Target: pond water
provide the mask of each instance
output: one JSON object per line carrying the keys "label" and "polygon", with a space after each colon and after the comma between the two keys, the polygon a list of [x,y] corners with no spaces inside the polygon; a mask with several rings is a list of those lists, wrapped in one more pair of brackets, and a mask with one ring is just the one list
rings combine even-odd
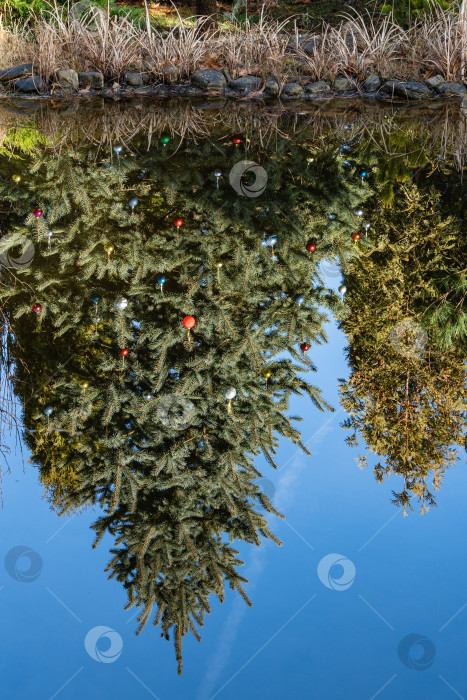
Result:
{"label": "pond water", "polygon": [[0,108],[0,238],[2,339],[2,546],[1,597],[4,625],[4,683],[8,698],[68,699],[85,697],[226,698],[434,698],[467,697],[465,558],[467,259],[466,115],[459,103],[411,107],[344,101],[286,109],[243,104],[132,101],[112,104],[92,100],[79,104],[6,101]]}

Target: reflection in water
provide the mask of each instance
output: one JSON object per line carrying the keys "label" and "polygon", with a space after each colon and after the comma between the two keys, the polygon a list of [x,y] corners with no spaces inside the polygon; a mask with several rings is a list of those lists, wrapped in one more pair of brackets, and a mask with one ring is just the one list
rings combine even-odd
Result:
{"label": "reflection in water", "polygon": [[[404,487],[394,500],[405,508],[414,494],[424,506],[434,504],[428,480],[437,488],[465,433],[465,188],[458,169],[462,127],[453,128],[452,107],[411,120],[403,113],[383,123],[379,112],[319,114],[281,115],[236,105],[232,111],[150,107],[146,110],[118,105],[102,112],[76,111],[77,120],[46,109],[33,120],[4,115],[2,178],[2,291],[5,326],[4,368],[13,374],[14,390],[23,403],[26,439],[52,506],[61,514],[98,504],[103,511],[94,524],[96,543],[108,532],[115,541],[107,571],[125,586],[129,606],[140,606],[139,631],[151,617],[174,642],[181,673],[181,640],[187,632],[198,636],[213,593],[224,601],[226,583],[248,602],[234,540],[257,544],[273,536],[264,512],[279,516],[253,458],[261,453],[274,468],[279,436],[287,437],[307,451],[287,410],[292,394],[307,394],[318,411],[332,409],[306,375],[314,370],[313,344],[326,342],[323,323],[333,313],[349,339],[350,379],[342,382],[342,402],[349,415],[346,423],[381,460],[374,469],[378,480],[392,472],[403,477]],[[234,165],[244,159],[261,166],[260,197],[255,189],[256,166],[232,187],[228,177]],[[336,263],[345,277],[341,295],[328,289]]]}

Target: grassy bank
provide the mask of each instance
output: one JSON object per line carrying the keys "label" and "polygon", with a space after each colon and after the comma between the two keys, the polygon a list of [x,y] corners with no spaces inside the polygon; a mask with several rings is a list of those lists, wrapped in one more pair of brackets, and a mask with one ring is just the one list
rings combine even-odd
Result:
{"label": "grassy bank", "polygon": [[172,65],[178,67],[180,79],[188,78],[195,68],[229,69],[232,77],[247,75],[277,78],[281,83],[305,75],[321,81],[341,76],[360,81],[371,73],[378,73],[381,77],[420,80],[439,73],[447,80],[461,80],[464,49],[462,27],[458,12],[433,6],[430,13],[416,20],[409,29],[403,29],[389,16],[373,15],[342,16],[338,24],[324,23],[318,32],[308,33],[305,44],[299,38],[299,32],[293,18],[281,22],[267,19],[264,14],[255,22],[232,23],[207,30],[205,18],[185,19],[179,16],[176,24],[170,30],[155,29],[148,15],[145,22],[134,22],[127,15],[110,17],[103,8],[93,7],[82,14],[74,11],[74,6],[64,8],[56,5],[49,11],[13,24],[0,23],[0,70],[19,63],[32,63],[42,78],[49,81],[57,69],[71,68],[78,71],[97,70],[108,80],[120,80],[125,70],[146,71],[156,80],[162,80],[165,66]]}

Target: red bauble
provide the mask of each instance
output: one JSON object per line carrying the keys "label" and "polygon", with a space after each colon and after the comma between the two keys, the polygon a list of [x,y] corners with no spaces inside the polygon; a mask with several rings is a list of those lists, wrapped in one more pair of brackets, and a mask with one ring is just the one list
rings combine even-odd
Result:
{"label": "red bauble", "polygon": [[173,221],[174,226],[178,228],[180,228],[183,224],[183,219],[179,217],[180,218],[175,218]]}
{"label": "red bauble", "polygon": [[355,240],[355,241],[360,239],[360,234],[359,232],[355,232],[351,234],[352,239]]}
{"label": "red bauble", "polygon": [[302,342],[300,345],[300,349],[304,352],[308,351],[310,347],[306,342]]}
{"label": "red bauble", "polygon": [[41,304],[37,303],[35,303],[32,307],[33,312],[38,313],[40,313],[42,309],[42,308]]}
{"label": "red bauble", "polygon": [[192,316],[185,316],[183,320],[183,325],[187,328],[189,329],[194,327],[196,322],[195,318]]}
{"label": "red bauble", "polygon": [[126,357],[127,356],[129,352],[128,349],[124,348],[120,350],[119,353],[122,357]]}
{"label": "red bauble", "polygon": [[316,249],[316,243],[313,241],[309,241],[306,245],[306,250],[309,252],[314,252]]}
{"label": "red bauble", "polygon": [[234,136],[232,139],[233,144],[238,145],[242,142],[242,138],[241,137],[237,135],[238,136]]}
{"label": "red bauble", "polygon": [[79,268],[83,267],[83,263],[82,265],[79,261],[76,261],[75,264],[75,266]]}
{"label": "red bauble", "polygon": [[35,217],[39,217],[42,216],[42,210],[39,208],[34,208],[32,211],[32,212]]}

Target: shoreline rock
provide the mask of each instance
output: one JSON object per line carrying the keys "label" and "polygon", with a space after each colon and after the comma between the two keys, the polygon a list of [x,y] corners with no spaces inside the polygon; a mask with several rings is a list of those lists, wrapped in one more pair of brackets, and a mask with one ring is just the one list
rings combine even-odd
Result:
{"label": "shoreline rock", "polygon": [[460,82],[446,81],[442,75],[433,76],[424,82],[390,79],[383,81],[379,75],[371,74],[359,82],[342,76],[330,81],[314,81],[311,76],[303,76],[295,80],[291,78],[280,86],[275,78],[264,78],[257,75],[248,75],[233,79],[227,70],[199,69],[192,73],[189,80],[181,80],[176,66],[166,66],[162,78],[157,79],[149,73],[124,71],[122,84],[115,80],[106,81],[102,73],[95,71],[77,72],[71,69],[56,70],[50,85],[34,73],[32,64],[22,64],[0,71],[0,84],[6,88],[6,96],[13,91],[25,95],[33,93],[46,97],[50,94],[54,84],[54,97],[68,97],[72,95],[99,96],[116,99],[121,96],[131,95],[192,97],[216,94],[225,98],[238,99],[265,100],[283,99],[304,101],[337,97],[363,97],[370,99],[409,101],[462,98],[467,92],[467,87]]}

